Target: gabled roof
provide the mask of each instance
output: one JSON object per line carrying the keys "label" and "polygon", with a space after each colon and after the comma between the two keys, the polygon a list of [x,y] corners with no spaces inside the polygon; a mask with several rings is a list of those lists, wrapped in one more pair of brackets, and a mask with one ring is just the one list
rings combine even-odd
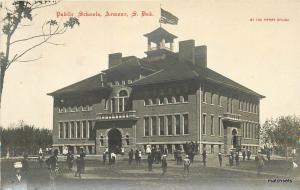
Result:
{"label": "gabled roof", "polygon": [[105,90],[109,90],[109,87],[104,84],[102,87],[101,82],[101,74],[98,74],[91,77],[85,79],[76,83],[72,84],[68,86],[55,91],[51,93],[48,93],[48,95],[53,96],[57,96],[59,95],[73,93],[88,92]]}
{"label": "gabled roof", "polygon": [[143,35],[146,37],[152,42],[156,43],[160,43],[162,39],[165,39],[165,42],[168,43],[174,41],[172,40],[178,37],[170,33],[161,27],[160,27],[158,28],[153,31],[149,33]]}
{"label": "gabled roof", "polygon": [[166,82],[179,81],[185,80],[196,79],[198,78],[198,74],[190,69],[188,63],[184,64],[178,63],[170,63],[169,65],[165,65],[162,67],[156,72],[150,75],[136,81],[131,85],[136,86],[153,84],[166,83]]}
{"label": "gabled roof", "polygon": [[172,82],[185,80],[198,79],[216,83],[220,85],[224,85],[233,89],[241,91],[245,93],[257,96],[261,98],[265,97],[248,88],[212,70],[208,68],[200,67],[191,63],[187,62],[183,63],[179,63],[175,57],[150,63],[145,62],[141,63],[146,67],[150,67],[158,71],[146,77],[136,81],[131,86],[138,86],[156,84],[168,82]]}
{"label": "gabled roof", "polygon": [[105,81],[107,82],[127,80],[131,80],[139,78],[140,74],[143,75],[148,75],[152,73],[154,71],[149,68],[143,67],[142,67],[139,61],[139,59],[134,56],[132,56],[128,57],[122,58],[122,63],[113,67],[103,71],[104,74],[105,72]]}

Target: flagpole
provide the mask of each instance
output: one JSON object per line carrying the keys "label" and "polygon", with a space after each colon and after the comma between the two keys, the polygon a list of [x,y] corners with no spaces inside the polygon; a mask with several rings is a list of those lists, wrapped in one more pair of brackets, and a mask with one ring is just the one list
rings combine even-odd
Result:
{"label": "flagpole", "polygon": [[[160,11],[161,13],[161,2],[160,4]],[[160,26],[161,28],[161,23],[159,19]],[[160,14],[160,15],[161,15],[162,14]]]}

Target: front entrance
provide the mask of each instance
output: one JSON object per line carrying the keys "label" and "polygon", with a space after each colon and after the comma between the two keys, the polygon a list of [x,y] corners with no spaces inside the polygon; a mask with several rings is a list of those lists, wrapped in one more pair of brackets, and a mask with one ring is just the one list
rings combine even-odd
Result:
{"label": "front entrance", "polygon": [[108,147],[110,152],[121,153],[122,141],[122,135],[120,131],[118,129],[114,128],[112,129],[108,132]]}

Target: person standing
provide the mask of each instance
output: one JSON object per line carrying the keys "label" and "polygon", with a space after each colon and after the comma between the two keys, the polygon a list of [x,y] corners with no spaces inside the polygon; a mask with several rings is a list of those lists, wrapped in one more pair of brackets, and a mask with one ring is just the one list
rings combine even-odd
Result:
{"label": "person standing", "polygon": [[142,156],[142,152],[141,149],[139,149],[138,154],[138,165],[142,164],[141,163]]}
{"label": "person standing", "polygon": [[67,163],[69,171],[72,171],[73,165],[74,157],[71,151],[69,150],[67,154]]}
{"label": "person standing", "polygon": [[270,160],[270,149],[268,148],[266,152],[267,158],[269,162]]}
{"label": "person standing", "polygon": [[81,174],[83,173],[84,167],[84,155],[82,154],[80,154],[78,158],[77,156],[76,163],[77,167],[77,171],[75,173],[75,177],[79,176],[77,177],[81,178]]}
{"label": "person standing", "polygon": [[139,151],[137,149],[135,152],[135,157],[136,165],[139,165]]}
{"label": "person standing", "polygon": [[242,151],[243,162],[244,161],[245,161],[246,156],[246,152],[244,148]]}
{"label": "person standing", "polygon": [[188,155],[186,155],[183,161],[184,161],[184,175],[187,176],[188,176],[190,172],[189,169],[191,162]]}
{"label": "person standing", "polygon": [[259,153],[258,154],[255,158],[257,171],[257,175],[261,175],[260,174],[264,166],[264,162],[265,160],[263,156]]}
{"label": "person standing", "polygon": [[103,165],[107,164],[106,163],[106,159],[107,153],[108,152],[104,151],[102,157]]}
{"label": "person standing", "polygon": [[39,153],[38,160],[40,168],[41,170],[43,167],[43,160],[44,158],[43,153]]}
{"label": "person standing", "polygon": [[162,157],[161,163],[162,171],[162,175],[166,175],[165,174],[167,171],[167,161],[166,157],[168,156],[164,155]]}
{"label": "person standing", "polygon": [[206,166],[206,157],[207,159],[206,149],[204,148],[202,153],[202,157],[204,166]]}
{"label": "person standing", "polygon": [[86,155],[86,153],[85,153],[83,148],[81,148],[80,151],[80,158],[82,158],[82,171],[80,172],[85,173],[85,163],[84,158]]}
{"label": "person standing", "polygon": [[111,154],[111,159],[112,161],[111,162],[113,166],[116,162],[116,155],[113,151]]}
{"label": "person standing", "polygon": [[56,148],[53,152],[53,155],[46,160],[46,163],[48,166],[49,171],[50,175],[49,174],[50,178],[50,183],[51,189],[55,189],[55,180],[59,169],[58,166],[58,151]]}
{"label": "person standing", "polygon": [[222,167],[222,153],[220,151],[218,154],[218,158],[220,167]]}
{"label": "person standing", "polygon": [[237,151],[235,155],[236,166],[238,167],[239,165],[239,152]]}
{"label": "person standing", "polygon": [[250,160],[251,154],[251,152],[248,148],[247,150],[247,160]]}
{"label": "person standing", "polygon": [[148,153],[148,160],[147,158],[148,164],[148,171],[152,171],[153,157],[151,152],[149,155]]}
{"label": "person standing", "polygon": [[132,149],[128,152],[129,160],[129,165],[133,164],[132,163],[133,157],[134,152],[133,154],[133,149]]}

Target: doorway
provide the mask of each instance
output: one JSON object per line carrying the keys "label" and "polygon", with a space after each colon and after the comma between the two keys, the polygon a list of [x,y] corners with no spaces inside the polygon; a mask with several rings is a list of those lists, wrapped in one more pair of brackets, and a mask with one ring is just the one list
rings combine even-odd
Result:
{"label": "doorway", "polygon": [[120,131],[118,129],[114,128],[112,129],[108,132],[108,147],[110,152],[121,153],[122,141],[122,135]]}

